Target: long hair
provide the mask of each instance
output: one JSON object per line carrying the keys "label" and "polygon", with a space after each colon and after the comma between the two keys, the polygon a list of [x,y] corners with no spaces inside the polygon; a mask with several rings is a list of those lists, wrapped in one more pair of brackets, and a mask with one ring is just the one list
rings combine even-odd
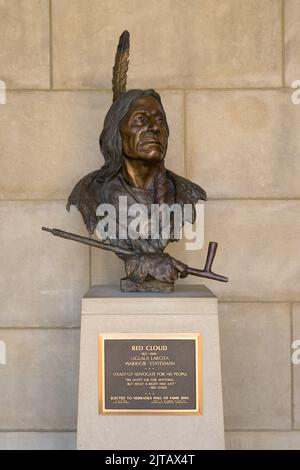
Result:
{"label": "long hair", "polygon": [[[108,195],[109,182],[118,174],[122,166],[123,156],[122,140],[119,128],[122,120],[126,115],[135,99],[144,95],[149,95],[153,97],[158,101],[162,108],[165,120],[167,122],[166,115],[161,100],[160,96],[155,90],[151,89],[146,90],[132,89],[122,94],[114,101],[106,115],[103,128],[99,139],[100,149],[105,161],[104,165],[100,169],[99,177],[103,183],[101,186],[102,200],[108,201]],[[154,181],[154,187],[156,195],[156,202],[159,203],[163,202],[166,191],[166,175],[165,173],[164,160],[158,164],[157,172]],[[166,124],[168,135],[169,131],[168,124]]]}

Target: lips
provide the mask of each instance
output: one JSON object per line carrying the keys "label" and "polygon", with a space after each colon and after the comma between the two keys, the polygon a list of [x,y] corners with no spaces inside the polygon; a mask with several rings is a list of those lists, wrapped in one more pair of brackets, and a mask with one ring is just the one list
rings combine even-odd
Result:
{"label": "lips", "polygon": [[153,144],[158,145],[162,147],[162,146],[161,142],[154,140],[153,139],[149,140],[145,139],[147,140],[142,140],[144,141],[140,144],[142,145],[149,144]]}

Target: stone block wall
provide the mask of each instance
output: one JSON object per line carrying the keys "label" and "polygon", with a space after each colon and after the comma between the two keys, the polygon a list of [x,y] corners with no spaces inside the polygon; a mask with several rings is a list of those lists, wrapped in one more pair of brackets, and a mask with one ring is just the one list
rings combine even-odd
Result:
{"label": "stone block wall", "polygon": [[[300,107],[292,103],[292,82],[300,79],[300,0],[151,0],[147,2],[127,0],[0,0],[0,78],[6,85],[6,104],[0,104],[0,340],[6,343],[6,365],[0,363],[0,448],[75,448],[80,312],[80,298],[92,283],[118,283],[123,266],[114,255],[49,236],[40,230],[42,224],[86,234],[80,216],[73,207],[69,215],[65,210],[66,197],[79,178],[103,163],[97,142],[105,114],[111,102],[111,73],[118,36],[125,28],[131,32],[131,49],[128,88],[156,88],[162,97],[171,130],[166,166],[198,183],[207,190],[209,200],[205,207],[205,247],[201,253],[185,252],[182,242],[171,248],[173,254],[193,265],[203,263],[208,242],[214,240],[220,243],[214,269],[230,276],[229,284],[205,283],[219,296],[224,404],[227,449],[300,448],[300,366],[291,364],[291,342],[300,338]],[[198,278],[185,281],[199,283]]]}

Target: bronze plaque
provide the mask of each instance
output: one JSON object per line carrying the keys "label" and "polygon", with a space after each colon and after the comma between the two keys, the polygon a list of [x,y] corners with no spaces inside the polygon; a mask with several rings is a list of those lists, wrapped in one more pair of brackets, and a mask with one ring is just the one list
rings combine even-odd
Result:
{"label": "bronze plaque", "polygon": [[105,334],[99,336],[99,414],[202,414],[201,343],[201,336],[197,334],[182,334],[149,333],[145,334]]}

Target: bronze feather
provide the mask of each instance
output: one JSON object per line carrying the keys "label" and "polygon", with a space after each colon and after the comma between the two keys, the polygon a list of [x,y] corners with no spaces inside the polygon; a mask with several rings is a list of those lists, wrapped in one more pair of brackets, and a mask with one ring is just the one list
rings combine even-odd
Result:
{"label": "bronze feather", "polygon": [[113,92],[113,101],[115,101],[120,95],[126,91],[127,73],[128,70],[129,56],[130,41],[129,40],[130,36],[128,31],[126,29],[120,36],[116,54],[115,59],[115,64],[113,68],[112,88]]}

